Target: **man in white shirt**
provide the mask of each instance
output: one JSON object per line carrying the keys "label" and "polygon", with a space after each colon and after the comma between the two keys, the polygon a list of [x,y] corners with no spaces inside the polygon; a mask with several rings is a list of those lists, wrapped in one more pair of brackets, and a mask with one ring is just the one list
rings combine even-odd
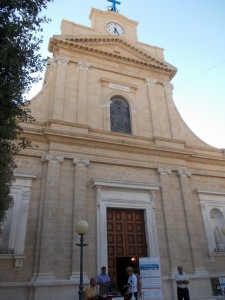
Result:
{"label": "man in white shirt", "polygon": [[183,270],[182,266],[178,266],[177,269],[178,273],[176,274],[175,278],[177,285],[177,294],[178,300],[190,300],[189,296],[189,292],[188,287],[187,287],[189,283],[189,279],[188,277]]}
{"label": "man in white shirt", "polygon": [[126,287],[128,288],[128,292],[127,290],[129,297],[130,300],[133,295],[134,295],[134,296],[137,300],[137,278],[134,273],[133,268],[129,266],[129,267],[126,268],[126,271],[129,277],[128,276],[128,281]]}

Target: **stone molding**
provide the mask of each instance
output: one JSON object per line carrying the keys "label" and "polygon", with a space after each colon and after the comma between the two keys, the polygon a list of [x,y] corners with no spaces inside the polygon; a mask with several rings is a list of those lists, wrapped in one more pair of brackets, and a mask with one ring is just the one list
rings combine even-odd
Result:
{"label": "stone molding", "polygon": [[131,92],[131,88],[127,86],[121,85],[122,84],[109,83],[109,88],[112,89],[121,91],[130,92]]}
{"label": "stone molding", "polygon": [[75,164],[77,166],[86,166],[86,167],[90,164],[90,160],[88,159],[75,158],[74,160],[73,158],[73,164]]}
{"label": "stone molding", "polygon": [[23,266],[24,257],[26,256],[19,255],[15,255],[14,257],[15,261],[14,268],[15,266],[15,270],[21,270]]}
{"label": "stone molding", "polygon": [[211,214],[212,210],[216,208],[222,212],[225,212],[225,194],[224,192],[220,192],[208,191],[199,189],[194,191],[199,195],[199,197],[202,216],[205,228],[208,245],[208,247],[209,253],[208,251],[209,257],[211,262],[215,262],[217,256],[225,256],[225,252],[215,252],[216,244],[215,240],[214,231],[215,221],[212,220]]}
{"label": "stone molding", "polygon": [[[173,157],[185,159],[189,159],[190,157],[190,153],[181,151],[171,150],[157,149],[153,147],[150,147],[147,145],[140,146],[139,144],[130,145],[130,143],[126,144],[125,142],[119,144],[113,143],[111,139],[105,139],[105,141],[99,140],[97,140],[95,136],[94,140],[92,137],[88,138],[85,140],[74,137],[73,136],[69,137],[60,136],[60,137],[53,135],[52,132],[48,136],[49,141],[53,142],[69,144],[87,146],[93,148],[105,149],[121,151],[133,153],[141,153],[145,154],[161,156],[166,157]],[[110,133],[106,132],[106,134],[113,134],[114,136],[114,133]],[[120,137],[125,136],[123,137],[128,137],[126,136],[121,134]],[[46,134],[48,134],[46,129]]]}
{"label": "stone molding", "polygon": [[[133,46],[126,41],[120,38],[116,37],[107,37],[101,38],[103,37],[87,38],[73,38],[63,39],[59,37],[55,37],[50,40],[50,44],[49,48],[52,52],[55,45],[56,46],[76,48],[77,51],[82,51],[82,53],[86,52],[90,52],[102,57],[106,57],[112,59],[121,60],[130,64],[134,65],[138,65],[144,67],[157,69],[164,72],[169,73],[171,78],[176,74],[177,69],[168,64],[163,60],[156,59],[141,49]],[[112,53],[111,52],[109,57],[109,52],[97,49],[90,45],[91,41],[95,45],[102,42],[113,43],[121,44],[126,47],[131,51],[133,51],[135,58],[126,57],[121,55]]]}
{"label": "stone molding", "polygon": [[168,168],[158,168],[157,171],[158,174],[167,175],[171,175],[172,174],[172,170]]}
{"label": "stone molding", "polygon": [[[156,149],[154,145],[154,139],[150,140],[152,144],[146,145],[146,138],[138,138],[138,140],[136,136],[129,136],[129,140],[126,135],[119,135],[124,137],[124,142],[119,141],[111,139],[111,135],[115,134],[111,132],[104,132],[104,139],[99,138],[102,133],[102,131],[90,129],[88,126],[81,128],[85,128],[88,134],[80,138],[76,136],[72,133],[65,137],[63,133],[59,136],[57,131],[51,130],[47,128],[43,128],[42,134],[38,133],[35,131],[28,131],[24,127],[24,132],[29,139],[36,142],[55,142],[63,144],[84,146],[92,148],[105,149],[120,151],[131,153],[137,153],[151,155],[155,155],[162,157],[177,158],[187,160],[190,162],[194,162],[224,166],[225,164],[225,160],[223,156],[219,157],[215,155],[213,158],[214,152],[218,153],[220,151],[210,150],[209,154],[202,156],[203,155],[194,154],[192,148],[186,147],[185,150],[180,150],[175,148],[167,150],[168,149],[158,148]],[[193,169],[192,172],[193,174],[206,175],[217,177],[225,177],[224,173],[220,172],[210,171],[207,170],[203,171],[199,169]],[[43,151],[35,149],[26,149],[21,152],[29,155],[41,156],[43,153]],[[110,105],[110,102],[104,101],[101,105]],[[138,146],[136,140],[137,140],[139,145],[143,145],[142,147]],[[67,122],[60,122],[63,124]],[[196,147],[195,149],[200,149]],[[77,126],[78,127],[82,125]]]}
{"label": "stone molding", "polygon": [[42,162],[49,161],[47,162],[60,163],[64,161],[64,156],[60,155],[56,156],[58,155],[47,154],[44,154],[41,158]]}
{"label": "stone molding", "polygon": [[111,78],[101,77],[100,80],[103,86],[106,86],[113,89],[113,88],[116,89],[128,92],[135,92],[138,88],[138,86],[134,84],[132,84],[128,82],[123,82],[116,80],[115,80]]}
{"label": "stone molding", "polygon": [[[13,254],[1,254],[0,259],[14,258],[14,268],[17,270],[21,270],[23,266],[23,262],[25,257],[24,254],[25,241],[26,235],[29,204],[31,196],[31,189],[32,181],[38,177],[34,174],[28,173],[20,173],[18,172],[14,174],[15,180],[11,187],[11,195],[14,200],[13,206],[7,211],[6,218],[1,226],[3,233],[2,238],[0,242],[0,248],[3,241],[4,248],[13,249]],[[4,229],[6,231],[4,234]]]}
{"label": "stone molding", "polygon": [[192,173],[190,171],[186,170],[178,170],[177,173],[178,176],[181,177],[191,177],[192,175]]}
{"label": "stone molding", "polygon": [[95,188],[97,209],[97,269],[100,269],[102,265],[107,265],[108,260],[107,253],[107,230],[105,225],[107,217],[107,208],[110,207],[121,209],[128,209],[131,207],[138,210],[142,209],[145,211],[146,219],[145,218],[146,226],[146,236],[148,248],[148,254],[154,257],[158,257],[159,253],[155,214],[155,195],[158,190],[160,185],[158,183],[154,184],[150,184],[128,181],[93,178],[90,183],[93,188]]}
{"label": "stone molding", "polygon": [[90,182],[91,186],[96,188],[101,187],[101,188],[105,187],[106,188],[107,187],[119,189],[127,189],[131,190],[132,189],[149,191],[153,191],[157,192],[159,190],[160,184],[156,183],[158,184],[152,183],[153,184],[140,182],[127,181],[115,180],[107,179],[93,178]]}

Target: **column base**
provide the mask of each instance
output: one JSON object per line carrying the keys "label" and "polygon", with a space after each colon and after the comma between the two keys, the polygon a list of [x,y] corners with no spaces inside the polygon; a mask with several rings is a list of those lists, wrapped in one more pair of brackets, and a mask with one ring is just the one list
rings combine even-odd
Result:
{"label": "column base", "polygon": [[53,273],[49,272],[45,273],[42,273],[34,274],[31,280],[32,282],[36,281],[34,282],[41,283],[51,283],[55,281],[56,279],[56,278]]}
{"label": "column base", "polygon": [[[71,273],[70,280],[73,281],[75,281],[73,282],[79,284],[80,280],[80,274],[79,272],[75,272],[75,271]],[[89,284],[90,282],[90,280],[84,271],[83,276],[83,283],[85,284]]]}

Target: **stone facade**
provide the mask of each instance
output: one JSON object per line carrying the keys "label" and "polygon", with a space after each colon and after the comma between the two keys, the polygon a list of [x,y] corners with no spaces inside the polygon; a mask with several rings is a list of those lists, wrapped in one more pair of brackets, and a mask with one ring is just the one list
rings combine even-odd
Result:
{"label": "stone facade", "polygon": [[[90,225],[90,232],[84,237],[89,246],[84,249],[84,282],[88,283],[90,277],[96,277],[101,265],[107,265],[107,244],[106,211],[108,207],[141,209],[145,211],[146,235],[149,256],[160,257],[162,268],[163,290],[164,300],[176,299],[174,276],[177,264],[183,265],[190,278],[190,292],[192,300],[213,299],[210,283],[210,277],[225,277],[225,160],[224,151],[209,146],[193,134],[181,118],[173,102],[171,81],[177,70],[163,59],[163,49],[139,42],[137,38],[137,22],[130,20],[118,13],[91,9],[91,28],[63,20],[61,28],[61,35],[53,36],[49,43],[49,49],[53,54],[47,65],[43,89],[31,102],[32,113],[36,120],[33,124],[23,124],[25,134],[32,142],[32,147],[23,151],[17,158],[16,181],[12,188],[14,206],[8,213],[8,218],[1,228],[0,243],[0,300],[47,300],[76,299],[79,280],[79,248],[75,245],[80,240],[73,227],[78,220],[85,219]],[[112,116],[112,99],[116,95],[128,103],[131,128],[131,134],[111,130]],[[105,26],[110,22],[116,22],[124,28],[125,34],[121,36],[110,34]]]}

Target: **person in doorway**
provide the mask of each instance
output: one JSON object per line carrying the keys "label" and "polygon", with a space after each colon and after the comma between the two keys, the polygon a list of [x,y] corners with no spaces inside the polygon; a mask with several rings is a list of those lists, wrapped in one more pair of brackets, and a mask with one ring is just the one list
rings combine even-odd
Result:
{"label": "person in doorway", "polygon": [[186,274],[183,270],[182,266],[178,266],[177,269],[178,272],[175,277],[176,282],[177,286],[177,294],[178,300],[190,300],[189,295],[189,291],[187,285],[188,287],[189,281],[188,276]]}
{"label": "person in doorway", "polygon": [[90,280],[90,284],[85,290],[84,297],[85,295],[85,300],[97,300],[98,298],[98,294],[96,290],[96,279],[92,277]]}
{"label": "person in doorway", "polygon": [[102,266],[101,270],[101,274],[99,274],[97,279],[97,283],[99,286],[99,294],[100,296],[108,294],[107,293],[107,286],[110,281],[110,277],[109,276],[106,272],[106,267],[104,266]]}
{"label": "person in doorway", "polygon": [[126,284],[128,295],[129,295],[129,299],[131,299],[134,294],[135,299],[137,300],[137,278],[134,273],[134,271],[132,267],[128,266],[126,269],[126,271],[129,277],[128,276],[127,286]]}

